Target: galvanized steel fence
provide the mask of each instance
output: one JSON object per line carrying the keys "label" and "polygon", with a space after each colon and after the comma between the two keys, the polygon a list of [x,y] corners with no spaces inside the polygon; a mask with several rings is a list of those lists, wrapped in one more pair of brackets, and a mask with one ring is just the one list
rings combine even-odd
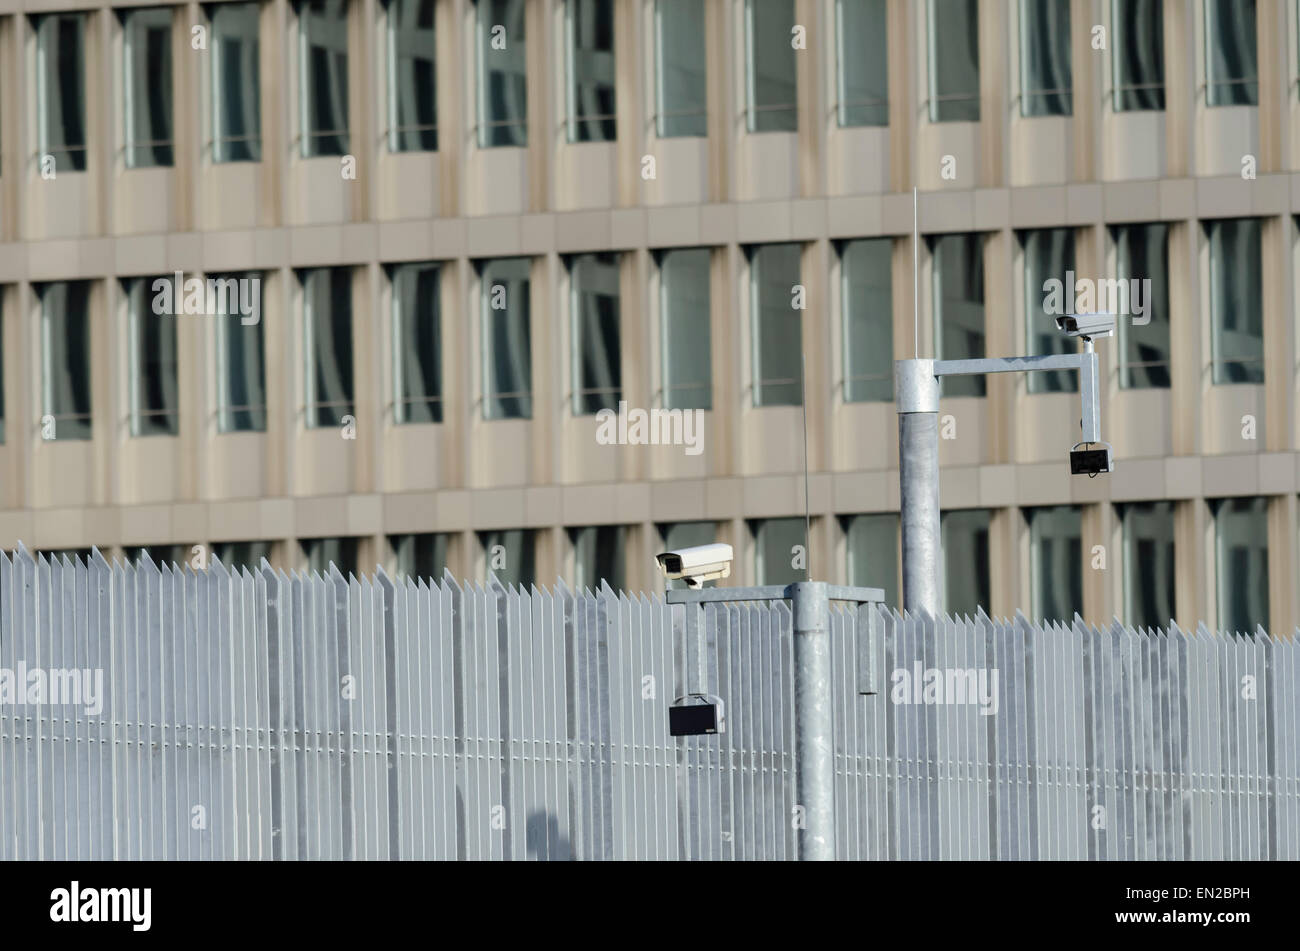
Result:
{"label": "galvanized steel fence", "polygon": [[[509,589],[422,581],[231,571],[215,563],[206,571],[36,560],[22,550],[0,564],[0,678],[0,858],[265,859],[372,858],[565,859],[793,858],[795,842],[790,611],[784,603],[706,607],[708,684],[685,683],[684,608],[644,595]],[[1132,629],[978,618],[925,621],[884,612],[873,650],[878,694],[859,697],[855,681],[857,613],[833,614],[837,851],[839,858],[1083,859],[1300,858],[1300,657],[1294,640]],[[727,702],[726,734],[678,740],[667,736],[667,706],[673,697],[703,687]],[[53,679],[71,670],[103,671],[102,705],[33,702],[32,670]]]}

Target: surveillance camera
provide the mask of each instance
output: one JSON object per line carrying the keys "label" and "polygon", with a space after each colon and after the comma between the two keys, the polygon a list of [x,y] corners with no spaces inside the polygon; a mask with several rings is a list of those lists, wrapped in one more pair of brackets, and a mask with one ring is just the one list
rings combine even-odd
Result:
{"label": "surveillance camera", "polygon": [[1116,315],[1107,313],[1082,313],[1057,316],[1055,320],[1059,330],[1067,335],[1080,337],[1091,338],[1114,335],[1116,327]]}
{"label": "surveillance camera", "polygon": [[1086,474],[1091,478],[1103,472],[1108,473],[1114,471],[1114,465],[1111,447],[1105,443],[1101,443],[1099,448],[1091,448],[1096,444],[1087,444],[1089,448],[1079,448],[1085,444],[1079,444],[1072,448],[1070,455],[1071,474]]}
{"label": "surveillance camera", "polygon": [[671,736],[688,736],[726,733],[725,706],[719,696],[697,693],[676,698],[669,708],[669,732]]}
{"label": "surveillance camera", "polygon": [[689,587],[698,588],[705,581],[729,577],[733,553],[732,545],[716,543],[676,550],[658,554],[657,559],[660,570],[668,580],[684,579]]}

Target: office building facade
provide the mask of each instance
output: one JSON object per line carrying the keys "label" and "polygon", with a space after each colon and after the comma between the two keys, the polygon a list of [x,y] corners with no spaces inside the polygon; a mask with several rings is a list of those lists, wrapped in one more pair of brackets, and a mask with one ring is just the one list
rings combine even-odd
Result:
{"label": "office building facade", "polygon": [[[1102,428],[1118,463],[1109,477],[1070,477],[1066,458],[1079,433],[1077,381],[1067,372],[945,379],[940,410],[945,608],[1044,617],[1290,630],[1299,620],[1295,266],[1300,250],[1300,9],[1286,0],[285,0],[147,5],[0,0],[0,546],[160,558],[391,571],[655,589],[654,552],[719,539],[737,547],[733,584],[814,578],[899,589],[895,358],[1059,353],[1079,346],[1054,329],[1059,308],[1123,310],[1117,336],[1101,341]],[[913,187],[919,189],[920,246],[912,248]],[[805,440],[812,533],[805,547]]]}

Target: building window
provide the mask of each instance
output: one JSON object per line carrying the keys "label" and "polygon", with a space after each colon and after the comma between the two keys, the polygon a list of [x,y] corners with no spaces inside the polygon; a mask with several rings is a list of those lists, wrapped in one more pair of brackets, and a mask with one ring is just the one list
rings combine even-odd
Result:
{"label": "building window", "polygon": [[477,0],[476,10],[478,61],[478,147],[527,146],[527,91],[525,17],[525,0]]}
{"label": "building window", "polygon": [[872,126],[887,126],[889,122],[888,89],[888,42],[886,0],[836,0],[837,118],[839,127]]}
{"label": "building window", "polygon": [[494,575],[502,584],[528,587],[536,583],[535,531],[530,529],[480,531],[479,536],[485,559],[485,577],[490,578]]}
{"label": "building window", "polygon": [[942,599],[943,611],[949,614],[974,617],[980,608],[988,612],[991,595],[989,547],[990,511],[978,509],[942,511],[940,523],[943,556]]}
{"label": "building window", "polygon": [[885,603],[891,607],[898,606],[899,574],[899,516],[894,513],[853,515],[842,520],[846,538],[847,574],[849,585],[880,588],[884,591]]}
{"label": "building window", "polygon": [[893,331],[891,264],[892,242],[888,238],[847,241],[840,248],[844,346],[845,402],[875,401],[888,402],[893,399]]}
{"label": "building window", "polygon": [[162,6],[120,11],[123,30],[123,103],[125,164],[129,168],[173,166],[172,63],[172,7]]}
{"label": "building window", "polygon": [[219,432],[265,431],[267,424],[265,377],[265,354],[260,271],[208,276],[216,289],[215,298],[217,315],[218,417]]}
{"label": "building window", "polygon": [[335,566],[343,577],[355,575],[357,570],[359,539],[355,537],[331,537],[327,538],[302,539],[301,545],[308,564],[307,571],[329,578],[331,566]]}
{"label": "building window", "polygon": [[566,36],[568,115],[568,142],[614,141],[616,136],[615,58],[614,49],[614,12],[612,0],[566,0]]}
{"label": "building window", "polygon": [[[134,278],[123,281],[128,310],[129,352],[129,399],[132,436],[175,435],[178,431],[178,391],[176,315],[160,305],[164,299],[174,301],[179,290],[173,277]],[[173,285],[166,290],[162,285]]]}
{"label": "building window", "polygon": [[[1168,262],[1168,225],[1158,224],[1116,226],[1113,231],[1116,248],[1118,280],[1118,345],[1119,381],[1122,388],[1166,388],[1170,386],[1170,340]],[[1135,314],[1134,288],[1141,296],[1142,315]],[[1111,310],[1111,301],[1097,301],[1097,310]]]}
{"label": "building window", "polygon": [[574,415],[590,415],[606,408],[617,410],[621,392],[619,277],[618,256],[611,253],[577,255],[569,260],[572,342],[571,357],[573,396],[571,405]]}
{"label": "building window", "polygon": [[[1076,342],[1059,331],[1054,320],[1059,313],[1074,313],[1075,289],[1066,272],[1073,272],[1074,252],[1074,233],[1070,228],[1053,228],[1019,232],[1024,256],[1025,303],[1025,325],[1027,354],[1033,355],[1067,354],[1077,351]],[[1072,392],[1078,389],[1077,373],[1069,370],[1040,370],[1026,374],[1029,393]],[[1052,286],[1057,286],[1058,293],[1051,295]]]}
{"label": "building window", "polygon": [[666,251],[659,254],[659,288],[662,341],[662,372],[663,404],[666,409],[712,409],[710,286],[710,250],[701,248]]}
{"label": "building window", "polygon": [[1082,542],[1081,509],[1071,506],[1026,509],[1025,514],[1030,526],[1032,612],[1035,619],[1071,624],[1075,615],[1083,613],[1082,580]]}
{"label": "building window", "polygon": [[1030,524],[1030,561],[1031,589],[1034,600],[1032,611],[1036,620],[1072,623],[1075,615],[1083,615],[1083,512],[1072,505],[1056,505],[1056,507],[1025,509],[1024,514]]}
{"label": "building window", "polygon": [[443,423],[440,299],[440,266],[434,263],[423,262],[395,265],[391,267],[394,420],[398,423]]}
{"label": "building window", "polygon": [[92,436],[91,342],[89,312],[91,284],[88,280],[37,285],[35,289],[41,305],[42,365],[42,414],[41,427],[43,438],[63,440],[89,440]]}
{"label": "building window", "polygon": [[129,564],[137,567],[145,561],[146,557],[157,568],[169,567],[174,571],[189,568],[190,547],[185,545],[149,545],[126,547],[123,550],[124,557]]}
{"label": "building window", "polygon": [[1256,626],[1268,631],[1270,622],[1269,611],[1267,499],[1262,497],[1217,499],[1209,501],[1215,525],[1215,554],[1219,629],[1223,632],[1255,633]]}
{"label": "building window", "polygon": [[1021,115],[1026,117],[1071,115],[1072,111],[1072,86],[1070,0],[1020,0]]}
{"label": "building window", "polygon": [[344,155],[349,151],[347,0],[298,0],[299,62],[299,101],[301,117],[301,154],[303,158]]}
{"label": "building window", "polygon": [[1123,573],[1124,621],[1134,627],[1168,628],[1175,613],[1174,507],[1171,501],[1146,502],[1118,505],[1122,528],[1124,569]]}
{"label": "building window", "polygon": [[626,529],[624,525],[594,526],[568,529],[574,553],[574,585],[576,590],[589,589],[596,592],[604,581],[616,592],[625,588],[625,563]]}
{"label": "building window", "polygon": [[38,141],[42,162],[47,157],[53,160],[55,172],[85,171],[87,159],[85,111],[85,13],[47,14],[31,17],[36,39],[36,80]]}
{"label": "building window", "polygon": [[260,570],[262,561],[270,559],[272,542],[263,540],[217,542],[212,545],[213,556],[223,565],[232,570],[242,569],[252,572]]}
{"label": "building window", "polygon": [[791,44],[792,30],[796,23],[793,0],[745,0],[747,127],[749,133],[796,131],[798,118],[797,95],[797,52]]}
{"label": "building window", "polygon": [[665,551],[669,551],[715,543],[717,539],[717,524],[712,521],[692,521],[688,522],[666,523],[658,527]]}
{"label": "building window", "polygon": [[259,3],[218,3],[210,7],[213,161],[218,163],[244,161],[262,161],[262,147],[260,117],[260,78]]}
{"label": "building window", "polygon": [[1258,85],[1255,0],[1204,0],[1204,11],[1206,82],[1207,106],[1258,105]]}
{"label": "building window", "polygon": [[[930,239],[936,350],[936,358],[943,360],[979,359],[985,357],[985,307],[983,250],[984,236],[978,233],[938,235]],[[967,396],[984,397],[986,392],[986,381],[984,375],[963,375],[940,378],[941,394],[948,397]]]}
{"label": "building window", "polygon": [[[717,524],[712,521],[692,521],[659,525],[659,531],[662,542],[662,551],[674,551],[685,548],[712,544],[717,541]],[[669,589],[680,589],[688,587],[684,579],[666,582]],[[716,586],[717,581],[706,581],[702,586],[711,587]]]}
{"label": "building window", "polygon": [[758,585],[781,585],[807,580],[807,542],[806,521],[804,517],[752,520],[750,527],[755,543],[755,573]]}
{"label": "building window", "polygon": [[388,141],[390,152],[417,151],[435,151],[438,146],[437,137],[435,0],[389,0],[387,12],[387,34],[389,122]]}
{"label": "building window", "polygon": [[407,534],[391,536],[390,543],[394,553],[396,576],[400,578],[420,579],[432,584],[441,580],[448,566],[448,550],[450,535],[445,533],[428,533],[424,534]]}
{"label": "building window", "polygon": [[345,416],[353,415],[352,271],[345,267],[306,269],[298,273],[303,296],[304,329],[306,425],[310,428],[340,426]]}
{"label": "building window", "polygon": [[1114,86],[1113,111],[1160,110],[1165,109],[1163,16],[1162,11],[1163,0],[1112,0],[1111,24],[1114,46],[1112,82]]}
{"label": "building window", "polygon": [[980,115],[978,0],[928,0],[927,16],[929,75],[929,110],[931,122],[960,121],[979,121]]}
{"label": "building window", "polygon": [[1212,335],[1211,346],[1214,384],[1249,383],[1264,383],[1264,350],[1260,220],[1247,218],[1218,220],[1206,223],[1210,262],[1209,285]]}
{"label": "building window", "polygon": [[748,249],[750,270],[750,305],[754,376],[754,406],[800,405],[802,401],[801,336],[801,311],[795,307],[795,293],[800,281],[801,245],[792,243],[754,246]]}
{"label": "building window", "polygon": [[531,398],[530,262],[527,258],[489,260],[480,264],[480,277],[483,323],[482,334],[484,419],[532,418]]}
{"label": "building window", "polygon": [[660,138],[707,135],[706,59],[705,32],[705,5],[697,0],[655,0],[655,40],[657,113],[656,118],[657,134]]}

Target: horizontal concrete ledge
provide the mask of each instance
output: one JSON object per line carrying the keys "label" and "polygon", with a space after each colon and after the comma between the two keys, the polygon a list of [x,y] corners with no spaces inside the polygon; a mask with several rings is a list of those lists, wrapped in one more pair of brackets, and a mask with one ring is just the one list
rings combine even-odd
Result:
{"label": "horizontal concrete ledge", "polygon": [[[909,235],[913,224],[910,192],[674,206],[638,206],[587,211],[527,213],[478,217],[432,218],[139,235],[90,235],[53,240],[0,242],[0,282],[54,280],[180,270],[195,272],[318,266],[427,259],[449,259],[649,248]],[[950,189],[920,194],[921,228],[926,233],[1069,225],[1078,227],[1130,221],[1195,220],[1223,217],[1284,215],[1300,212],[1300,173],[1281,173],[1246,182],[1235,176],[975,189]]]}
{"label": "horizontal concrete ledge", "polygon": [[[429,492],[200,501],[0,511],[0,548],[13,549],[20,540],[29,548],[100,547],[478,530],[784,517],[803,514],[804,485],[801,473],[746,478],[728,477],[656,482],[622,482],[481,489],[451,488]],[[946,467],[941,472],[941,494],[944,509],[1025,507],[1300,493],[1296,452],[1119,460],[1114,474],[1093,479],[1068,474],[1067,462]],[[816,517],[898,511],[898,470],[813,473],[810,480],[811,509]]]}

